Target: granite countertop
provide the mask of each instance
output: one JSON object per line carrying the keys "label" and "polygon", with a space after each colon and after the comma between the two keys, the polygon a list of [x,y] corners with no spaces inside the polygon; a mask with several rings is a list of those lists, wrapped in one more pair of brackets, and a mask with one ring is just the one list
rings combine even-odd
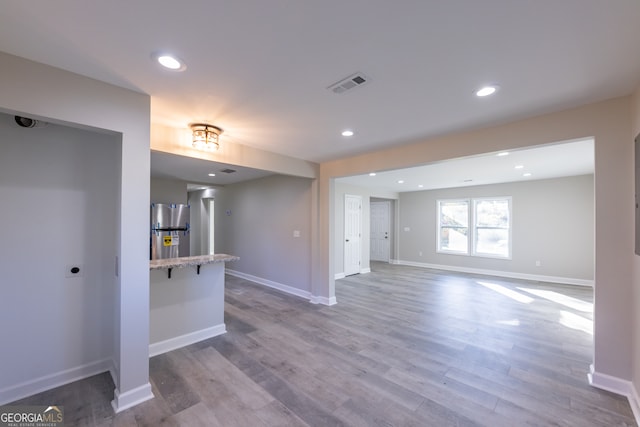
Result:
{"label": "granite countertop", "polygon": [[236,261],[240,259],[239,257],[225,254],[215,254],[213,255],[205,255],[185,257],[165,259],[155,260],[150,260],[150,270],[155,270],[171,268],[182,268],[188,266],[196,266],[213,263]]}

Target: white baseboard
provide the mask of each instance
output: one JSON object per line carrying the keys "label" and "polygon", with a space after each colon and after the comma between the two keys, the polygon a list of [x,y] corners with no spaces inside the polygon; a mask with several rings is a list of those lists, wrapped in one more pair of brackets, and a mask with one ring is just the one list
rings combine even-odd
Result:
{"label": "white baseboard", "polygon": [[629,401],[636,423],[640,426],[640,400],[635,386],[632,383],[631,390],[631,394],[627,397]]}
{"label": "white baseboard", "polygon": [[331,298],[316,296],[310,292],[269,280],[241,272],[226,268],[226,274],[244,279],[269,287],[291,295],[297,296],[308,300],[312,303],[317,304],[332,305],[336,304],[335,296]]}
{"label": "white baseboard", "polygon": [[123,393],[120,393],[117,387],[114,393],[114,398],[111,403],[112,407],[116,413],[123,411],[155,397],[153,394],[151,386],[149,382],[148,383]]}
{"label": "white baseboard", "polygon": [[595,281],[582,279],[541,275],[537,275],[513,272],[509,272],[494,270],[472,268],[444,265],[398,260],[391,260],[392,264],[411,266],[416,267],[475,274],[510,278],[545,282],[565,284],[581,286],[593,287]]}
{"label": "white baseboard", "polygon": [[149,344],[149,357],[151,357],[171,351],[194,343],[226,333],[226,325],[224,323],[208,328],[158,342]]}
{"label": "white baseboard", "polygon": [[[334,280],[337,280],[342,279],[346,277],[345,273],[336,273],[334,276]],[[371,269],[369,268],[364,268],[359,271],[358,274],[366,274],[371,272]]]}
{"label": "white baseboard", "polygon": [[286,293],[307,299],[311,299],[312,294],[308,291],[303,290],[286,285],[266,279],[255,276],[241,272],[233,270],[227,268],[226,273],[236,277],[242,278],[271,288],[279,290]]}
{"label": "white baseboard", "polygon": [[89,363],[59,372],[47,375],[1,389],[0,390],[0,406],[59,386],[60,386],[105,372],[113,370],[113,360],[109,358]]}
{"label": "white baseboard", "polygon": [[590,372],[588,375],[589,384],[597,388],[598,388],[627,397],[636,422],[640,426],[640,401],[635,386],[631,381],[625,380],[605,374],[596,372],[592,363],[590,366]]}
{"label": "white baseboard", "polygon": [[337,301],[335,296],[330,298],[317,296],[313,296],[310,300],[311,303],[316,304],[321,304],[329,306],[337,304]]}

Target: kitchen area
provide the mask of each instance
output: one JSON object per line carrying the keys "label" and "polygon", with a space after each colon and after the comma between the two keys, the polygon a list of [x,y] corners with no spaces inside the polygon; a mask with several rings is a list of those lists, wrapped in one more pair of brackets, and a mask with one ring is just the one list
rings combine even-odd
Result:
{"label": "kitchen area", "polygon": [[[150,357],[225,333],[224,306],[225,263],[240,260],[235,256],[224,254],[201,253],[197,250],[192,251],[190,247],[191,235],[191,208],[189,204],[152,202],[150,208],[150,312],[149,349]],[[162,193],[172,188],[171,183],[152,181],[152,195],[156,191]],[[155,200],[164,200],[163,196],[156,196]],[[176,194],[176,200],[185,201]]]}

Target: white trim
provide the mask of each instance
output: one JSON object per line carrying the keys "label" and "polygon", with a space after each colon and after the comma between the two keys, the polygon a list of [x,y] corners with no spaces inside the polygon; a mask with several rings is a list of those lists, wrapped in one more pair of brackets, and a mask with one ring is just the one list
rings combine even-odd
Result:
{"label": "white trim", "polygon": [[233,270],[227,268],[225,272],[230,275],[244,279],[259,284],[296,296],[309,300],[311,303],[316,304],[333,305],[337,303],[336,298],[335,297],[329,298],[328,297],[316,296],[307,291],[296,288],[276,282],[241,272]]}
{"label": "white trim", "polygon": [[101,373],[113,370],[113,359],[107,358],[48,375],[33,379],[1,389],[0,390],[0,406],[53,388],[87,378]]}
{"label": "white trim", "polygon": [[241,272],[233,270],[227,268],[226,271],[227,274],[254,282],[293,295],[307,299],[310,299],[312,295],[309,291],[306,291],[276,282]]}
{"label": "white trim", "polygon": [[344,272],[340,273],[336,273],[334,276],[334,280],[337,280],[345,278],[347,276],[344,273]]}
{"label": "white trim", "polygon": [[223,323],[218,325],[186,334],[155,343],[151,343],[149,346],[149,357],[152,357],[161,354],[207,339],[226,333],[226,325]]}
{"label": "white trim", "polygon": [[442,265],[416,262],[399,260],[393,260],[393,264],[403,265],[424,268],[434,269],[467,273],[502,277],[527,280],[565,284],[581,286],[593,287],[595,281],[591,280],[553,276],[537,275],[513,272],[462,267],[446,265]]}
{"label": "white trim", "polygon": [[337,301],[335,296],[330,298],[318,296],[312,296],[310,300],[311,303],[316,304],[321,304],[329,306],[337,304]]}
{"label": "white trim", "polygon": [[635,386],[632,382],[631,387],[631,394],[627,396],[631,408],[634,415],[635,420],[638,425],[640,425],[640,400]]}
{"label": "white trim", "polygon": [[369,268],[365,268],[360,270],[360,274],[366,274],[371,272],[371,269]]}
{"label": "white trim", "polygon": [[587,376],[590,385],[594,387],[598,388],[627,397],[636,422],[640,425],[640,408],[638,394],[634,385],[631,381],[625,380],[605,374],[596,372],[593,363],[590,366],[590,372]]}
{"label": "white trim", "polygon": [[112,407],[116,413],[123,411],[155,397],[153,394],[151,386],[149,382],[148,383],[123,393],[120,393],[117,387],[114,392],[114,398],[111,402]]}

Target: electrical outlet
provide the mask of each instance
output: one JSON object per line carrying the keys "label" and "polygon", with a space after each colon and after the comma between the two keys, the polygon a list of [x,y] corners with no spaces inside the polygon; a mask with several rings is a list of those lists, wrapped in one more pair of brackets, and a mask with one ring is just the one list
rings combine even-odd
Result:
{"label": "electrical outlet", "polygon": [[83,277],[84,271],[83,265],[81,264],[71,264],[66,266],[65,275],[66,278],[81,277]]}
{"label": "electrical outlet", "polygon": [[422,251],[419,251],[419,256],[421,257],[423,255]]}

